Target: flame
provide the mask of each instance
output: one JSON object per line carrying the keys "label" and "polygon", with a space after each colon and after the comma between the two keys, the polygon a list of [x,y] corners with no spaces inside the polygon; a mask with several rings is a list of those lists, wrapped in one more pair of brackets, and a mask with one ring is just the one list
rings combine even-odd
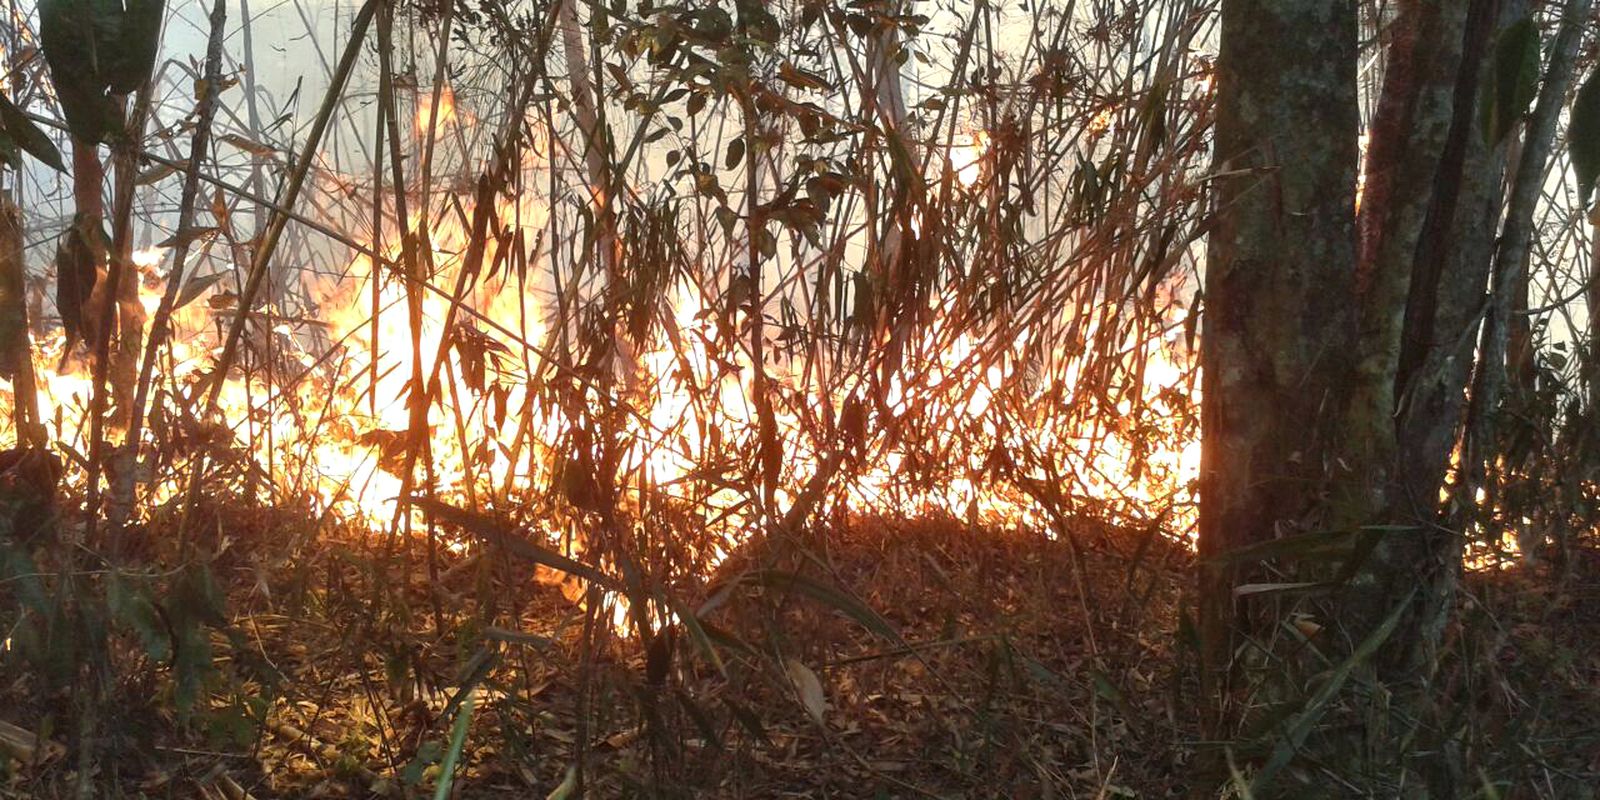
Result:
{"label": "flame", "polygon": [[[413,375],[440,376],[426,420],[426,445],[410,485],[459,506],[541,509],[525,526],[551,546],[608,561],[608,541],[651,536],[645,515],[664,512],[702,532],[689,555],[699,575],[708,575],[823,474],[827,507],[893,516],[940,515],[1003,527],[1047,527],[1090,508],[1121,522],[1149,521],[1180,532],[1191,529],[1199,453],[1193,410],[1198,400],[1194,359],[1182,336],[1185,311],[1175,305],[1164,334],[1120,342],[1129,365],[1125,391],[1080,395],[1082,360],[1041,335],[983,336],[959,315],[965,301],[953,287],[937,300],[941,312],[904,342],[902,364],[877,391],[871,376],[836,367],[835,380],[819,381],[802,358],[764,364],[772,395],[773,436],[782,454],[770,510],[751,498],[748,475],[762,444],[755,364],[723,300],[685,281],[667,287],[669,315],[634,352],[637,383],[631,392],[579,385],[550,358],[565,335],[552,297],[525,272],[499,268],[468,282],[451,331],[451,298],[418,288],[420,314],[413,318],[404,277],[361,254],[311,287],[319,307],[294,317],[271,305],[252,311],[245,359],[223,380],[219,422],[201,413],[200,395],[237,308],[237,272],[231,269],[174,314],[170,353],[161,357],[138,507],[146,510],[177,499],[196,453],[209,452],[215,474],[266,502],[300,501],[377,534],[426,523],[420,511],[401,512],[404,451],[411,446]],[[33,349],[50,436],[63,447],[86,453],[89,375],[79,360],[62,359],[63,337],[55,331]],[[576,460],[583,425],[555,388],[571,389],[591,413],[616,420],[617,520],[601,520],[570,488]],[[430,285],[455,287],[470,243],[471,193],[450,197],[467,214],[435,212],[405,221],[431,266]],[[541,199],[527,193],[495,200],[502,225],[534,242],[551,213]],[[978,181],[989,138],[980,131],[952,154],[949,166],[967,187]],[[147,310],[153,312],[164,287],[165,251],[139,253]],[[400,224],[388,219],[382,252],[389,262],[402,261]],[[836,476],[822,471],[839,447],[858,454]],[[523,239],[490,236],[483,264],[498,264],[500,246]],[[875,416],[862,431],[845,428],[852,406]],[[456,119],[453,93],[441,91],[440,122]],[[619,601],[609,610],[619,631],[629,626],[627,606]],[[1075,309],[1063,309],[1052,323],[1073,331]],[[577,580],[558,580],[575,601],[587,591]],[[536,142],[523,169],[546,168]],[[432,108],[423,108],[416,123],[431,125]],[[453,344],[435,365],[448,333]]]}
{"label": "flame", "polygon": [[982,175],[984,157],[990,146],[988,133],[980,130],[969,134],[965,143],[958,144],[953,147],[950,160],[951,168],[961,185],[970,189],[977,184]]}
{"label": "flame", "polygon": [[434,93],[430,91],[419,91],[417,98],[417,106],[414,123],[419,136],[426,136],[430,130],[439,131],[450,126],[458,124],[458,111],[453,89],[446,83],[438,87],[437,109],[435,108]]}

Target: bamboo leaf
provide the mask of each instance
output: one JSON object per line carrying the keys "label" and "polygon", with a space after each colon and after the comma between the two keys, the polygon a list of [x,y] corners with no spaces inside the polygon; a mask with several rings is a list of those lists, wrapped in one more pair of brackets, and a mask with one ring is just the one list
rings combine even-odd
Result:
{"label": "bamboo leaf", "polygon": [[834,608],[850,617],[869,630],[897,643],[901,640],[898,634],[887,621],[860,601],[835,588],[798,574],[779,570],[761,570],[748,573],[746,580],[777,590],[797,592]]}
{"label": "bamboo leaf", "polygon": [[824,723],[826,708],[826,698],[819,679],[811,669],[797,659],[790,658],[785,661],[785,670],[808,714],[819,724]]}
{"label": "bamboo leaf", "polygon": [[513,531],[507,529],[500,521],[481,513],[458,508],[422,496],[410,496],[409,502],[440,519],[478,537],[486,542],[502,547],[511,554],[556,570],[584,579],[613,592],[622,591],[622,586],[616,579],[592,567],[535,544]]}
{"label": "bamboo leaf", "polygon": [[577,772],[575,766],[569,766],[561,783],[546,796],[546,800],[567,800],[573,796],[577,788]]}
{"label": "bamboo leaf", "polygon": [[106,582],[107,607],[112,618],[124,624],[133,631],[149,657],[156,661],[165,661],[171,654],[169,635],[155,607],[146,595],[117,572],[110,572]]}
{"label": "bamboo leaf", "polygon": [[1343,687],[1357,667],[1373,656],[1394,631],[1416,596],[1414,588],[1394,608],[1383,622],[1365,638],[1357,649],[1339,665],[1324,675],[1316,693],[1309,698],[1303,708],[1274,746],[1272,756],[1252,783],[1252,792],[1261,792],[1293,758],[1317,724],[1333,699]]}
{"label": "bamboo leaf", "polygon": [[135,91],[148,80],[153,70],[159,48],[161,28],[165,9],[165,0],[126,0],[122,13],[117,16],[116,32],[108,48],[112,54],[112,68],[103,74],[112,93],[125,94]]}
{"label": "bamboo leaf", "polygon": [[1538,28],[1531,16],[1511,24],[1499,35],[1480,105],[1482,116],[1481,123],[1486,142],[1491,148],[1503,140],[1532,103],[1537,89],[1540,52],[1540,38]]}
{"label": "bamboo leaf", "polygon": [[1596,69],[1579,90],[1571,112],[1568,134],[1568,145],[1576,174],[1583,203],[1587,204],[1597,181],[1600,177],[1600,69]]}
{"label": "bamboo leaf", "polygon": [[177,231],[166,239],[156,245],[161,248],[171,248],[190,245],[198,239],[215,234],[219,229],[214,226],[191,226]]}
{"label": "bamboo leaf", "polygon": [[19,147],[43,163],[59,172],[67,172],[61,155],[56,146],[30,118],[8,98],[4,94],[0,94],[0,126]]}
{"label": "bamboo leaf", "polygon": [[439,780],[435,788],[434,800],[448,800],[453,781],[455,768],[463,751],[467,732],[473,715],[474,703],[474,694],[469,691],[456,717],[452,729],[451,739],[440,766]]}

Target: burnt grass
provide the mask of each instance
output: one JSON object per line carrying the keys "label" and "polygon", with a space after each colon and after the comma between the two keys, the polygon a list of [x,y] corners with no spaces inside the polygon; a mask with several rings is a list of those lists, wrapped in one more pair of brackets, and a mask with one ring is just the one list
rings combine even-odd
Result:
{"label": "burnt grass", "polygon": [[[132,562],[164,565],[186,546],[215,554],[209,568],[225,601],[226,623],[209,630],[211,662],[191,709],[180,709],[175,666],[151,658],[127,630],[113,633],[108,650],[114,682],[98,705],[96,796],[167,797],[430,797],[467,687],[474,705],[453,788],[455,797],[1015,797],[1173,797],[1190,795],[1199,757],[1193,653],[1178,632],[1193,556],[1162,534],[1081,522],[1056,535],[977,529],[955,521],[860,518],[764,543],[737,555],[707,582],[680,591],[688,608],[711,601],[698,631],[675,626],[646,643],[618,636],[526,563],[492,547],[437,550],[432,566],[420,537],[407,545],[354,533],[295,512],[217,506],[199,509],[198,542],[165,540],[159,520],[139,533]],[[1541,566],[1469,576],[1453,641],[1452,685],[1470,712],[1467,760],[1506,797],[1587,797],[1600,772],[1600,556],[1582,550],[1559,579]],[[0,720],[51,740],[28,762],[10,759],[0,781],[2,797],[69,797],[78,763],[65,752],[82,696],[6,657]],[[754,572],[801,577],[786,582],[741,580]],[[9,630],[19,614],[8,600],[3,619]]]}

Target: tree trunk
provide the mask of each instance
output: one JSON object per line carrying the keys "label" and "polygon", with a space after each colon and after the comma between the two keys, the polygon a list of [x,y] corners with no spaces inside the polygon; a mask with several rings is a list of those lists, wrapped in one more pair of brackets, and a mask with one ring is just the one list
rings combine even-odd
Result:
{"label": "tree trunk", "polygon": [[[1402,6],[1395,25],[1399,32],[1391,46],[1379,106],[1372,125],[1360,226],[1361,261],[1358,267],[1362,321],[1348,431],[1352,440],[1348,457],[1366,479],[1365,495],[1350,495],[1351,504],[1341,510],[1344,526],[1385,523],[1397,528],[1378,535],[1347,592],[1340,619],[1350,641],[1362,641],[1388,619],[1395,603],[1420,581],[1428,582],[1437,570],[1430,566],[1438,535],[1431,528],[1438,487],[1400,489],[1394,482],[1414,471],[1412,463],[1400,457],[1395,411],[1406,338],[1405,323],[1430,323],[1438,308],[1409,302],[1410,296],[1428,291],[1427,276],[1439,273],[1435,263],[1421,265],[1419,256],[1438,251],[1443,244],[1428,237],[1447,232],[1438,226],[1452,215],[1466,136],[1472,130],[1468,90],[1476,88],[1476,69],[1469,86],[1464,86],[1462,59],[1470,9],[1481,33],[1487,12],[1482,3],[1430,3],[1411,0]],[[1386,678],[1409,680],[1433,647],[1421,630],[1420,605],[1412,604],[1387,640],[1381,660]],[[1432,493],[1422,514],[1408,502],[1403,512],[1393,500]]]}
{"label": "tree trunk", "polygon": [[12,416],[18,447],[41,446],[47,441],[38,406],[35,375],[31,359],[31,345],[26,294],[26,264],[24,254],[24,230],[20,211],[8,196],[0,195],[0,375],[13,383],[13,403]]}
{"label": "tree trunk", "polygon": [[631,391],[637,383],[636,359],[632,346],[624,332],[625,323],[620,315],[620,304],[627,287],[622,273],[612,179],[603,137],[604,127],[598,99],[590,73],[592,69],[582,37],[585,30],[577,16],[577,0],[561,0],[558,21],[571,94],[572,109],[582,140],[582,153],[593,206],[595,231],[594,242],[607,287],[606,306],[615,317],[611,325],[612,350],[601,363],[611,365],[606,374],[608,379],[619,370],[625,387]]}
{"label": "tree trunk", "polygon": [[[1388,503],[1391,516],[1422,526],[1412,576],[1429,576],[1418,614],[1423,646],[1435,646],[1447,615],[1461,556],[1461,537],[1439,527],[1440,496],[1462,428],[1465,397],[1494,247],[1508,146],[1503,142],[1491,148],[1485,138],[1476,104],[1489,64],[1486,59],[1474,58],[1463,64],[1456,92],[1456,110],[1423,236],[1419,242],[1406,311],[1405,330],[1396,380],[1398,464]],[[1463,52],[1484,53],[1501,30],[1526,13],[1526,0],[1474,0]]]}
{"label": "tree trunk", "polygon": [[[1341,479],[1337,451],[1349,357],[1356,335],[1353,307],[1356,249],[1355,206],[1359,123],[1356,88],[1357,12],[1354,0],[1229,0],[1222,4],[1216,130],[1216,218],[1209,242],[1202,349],[1203,376],[1199,615],[1207,684],[1216,697],[1227,698],[1235,648],[1244,637],[1269,631],[1275,616],[1266,602],[1234,597],[1234,587],[1253,578],[1251,569],[1217,560],[1231,552],[1293,532],[1316,530],[1326,521],[1326,492]],[[1210,720],[1213,734],[1224,735],[1230,712],[1224,707]]]}
{"label": "tree trunk", "polygon": [[1490,475],[1496,455],[1495,421],[1507,380],[1513,299],[1527,269],[1534,214],[1543,188],[1548,159],[1552,151],[1557,124],[1573,78],[1575,57],[1593,0],[1566,0],[1558,29],[1543,76],[1539,96],[1527,124],[1494,263],[1492,292],[1481,342],[1481,363],[1472,394],[1472,413],[1462,462],[1468,467],[1467,491],[1492,484]]}

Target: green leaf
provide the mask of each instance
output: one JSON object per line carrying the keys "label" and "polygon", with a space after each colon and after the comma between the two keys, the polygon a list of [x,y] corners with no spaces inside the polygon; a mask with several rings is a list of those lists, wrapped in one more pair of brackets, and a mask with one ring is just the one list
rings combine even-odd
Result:
{"label": "green leaf", "polygon": [[66,168],[60,153],[54,144],[32,120],[8,98],[0,93],[0,124],[11,140],[41,162],[60,172],[66,172]]}
{"label": "green leaf", "polygon": [[1600,69],[1597,69],[1580,88],[1571,111],[1568,133],[1568,146],[1576,174],[1583,203],[1587,204],[1597,181],[1600,177]]}
{"label": "green leaf", "polygon": [[49,615],[50,606],[39,568],[30,554],[19,545],[0,540],[0,585],[25,608],[39,616]]}
{"label": "green leaf", "polygon": [[4,129],[0,127],[0,164],[20,170],[22,166],[20,151],[16,142]]}
{"label": "green leaf", "polygon": [[577,791],[577,771],[575,766],[569,766],[561,783],[546,796],[546,800],[569,800]]}
{"label": "green leaf", "polygon": [[467,732],[473,715],[474,703],[474,695],[470,691],[456,716],[452,729],[451,739],[440,766],[439,780],[436,786],[434,796],[435,800],[448,800],[456,766],[463,751]]}
{"label": "green leaf", "polygon": [[443,744],[437,740],[429,739],[418,746],[415,757],[411,760],[401,772],[400,778],[403,784],[409,786],[414,786],[420,782],[427,768],[439,762],[443,754]]}
{"label": "green leaf", "polygon": [[101,73],[110,91],[116,94],[128,94],[140,88],[151,76],[159,49],[161,28],[165,9],[165,0],[126,0],[124,11],[116,16],[115,36],[110,42],[101,42],[111,50],[110,71]]}
{"label": "green leaf", "polygon": [[75,138],[98,144],[115,141],[124,136],[121,108],[111,95],[124,95],[137,89],[149,80],[157,56],[166,0],[40,0],[40,39],[64,116]]}
{"label": "green leaf", "polygon": [[1294,721],[1274,745],[1272,756],[1252,782],[1252,793],[1258,793],[1265,789],[1281,770],[1288,765],[1317,724],[1333,699],[1343,687],[1357,667],[1373,656],[1394,631],[1415,598],[1417,592],[1414,588],[1393,609],[1382,623],[1370,633],[1346,660],[1320,677],[1318,690],[1309,698]]}
{"label": "green leaf", "polygon": [[230,276],[226,273],[219,272],[208,275],[195,277],[186,282],[173,306],[173,310],[181,309],[191,303],[222,280]]}
{"label": "green leaf", "polygon": [[172,616],[190,619],[219,628],[227,627],[226,601],[209,567],[202,563],[194,563],[185,569],[172,589],[172,596],[166,608]]}
{"label": "green leaf", "polygon": [[210,637],[206,630],[191,618],[177,631],[177,647],[173,658],[174,690],[174,699],[181,721],[186,723],[190,715],[200,701],[205,682],[213,669]]}
{"label": "green leaf", "polygon": [[112,571],[106,581],[107,606],[112,618],[131,629],[150,658],[156,661],[166,661],[171,655],[170,638],[156,608],[143,588]]}
{"label": "green leaf", "polygon": [[1510,25],[1501,33],[1496,43],[1491,66],[1480,102],[1482,116],[1480,120],[1486,143],[1492,147],[1502,141],[1526,111],[1536,95],[1540,54],[1540,34],[1534,21],[1530,15]]}
{"label": "green leaf", "polygon": [[90,85],[73,80],[62,81],[58,79],[56,83],[58,100],[70,131],[75,138],[96,145],[118,141],[125,137],[121,109],[107,96]]}
{"label": "green leaf", "polygon": [[1316,561],[1342,559],[1354,549],[1359,535],[1359,531],[1345,530],[1317,531],[1291,535],[1243,546],[1214,556],[1211,560],[1217,565],[1256,563],[1270,559],[1308,559]]}

